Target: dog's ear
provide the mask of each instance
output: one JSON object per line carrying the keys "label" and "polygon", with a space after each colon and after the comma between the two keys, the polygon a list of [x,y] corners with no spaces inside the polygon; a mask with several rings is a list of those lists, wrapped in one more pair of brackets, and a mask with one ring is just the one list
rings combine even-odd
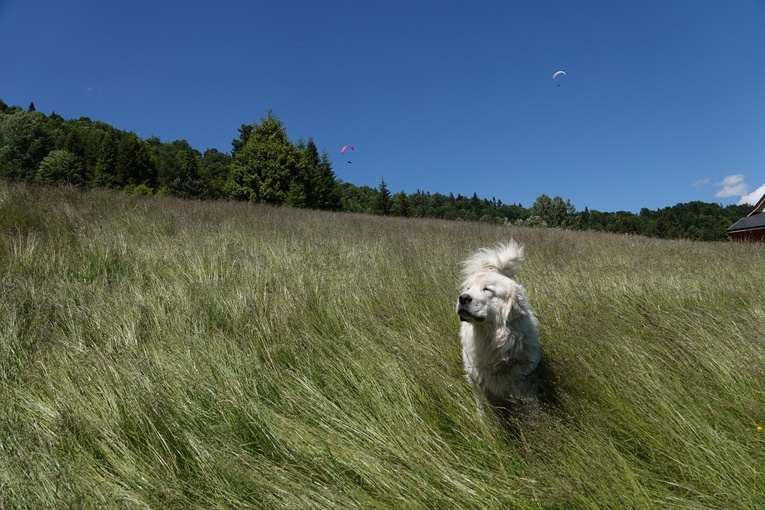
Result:
{"label": "dog's ear", "polygon": [[526,299],[523,293],[517,291],[517,289],[512,289],[508,296],[505,305],[504,315],[505,323],[511,322],[525,315],[527,307]]}

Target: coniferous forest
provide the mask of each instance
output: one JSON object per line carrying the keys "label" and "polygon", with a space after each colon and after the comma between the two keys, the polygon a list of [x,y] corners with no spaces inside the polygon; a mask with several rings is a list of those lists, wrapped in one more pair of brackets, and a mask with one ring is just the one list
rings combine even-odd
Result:
{"label": "coniferous forest", "polygon": [[506,204],[496,198],[434,193],[418,190],[414,193],[392,193],[383,178],[377,188],[344,182],[336,177],[327,151],[320,152],[312,139],[291,141],[281,120],[270,111],[257,122],[240,126],[228,154],[212,148],[201,152],[184,140],[165,142],[156,137],[142,139],[134,133],[120,130],[106,123],[84,117],[68,120],[54,113],[49,115],[36,111],[33,102],[26,108],[8,105],[0,99],[0,178],[7,181],[46,185],[69,185],[82,188],[109,188],[134,194],[167,196],[203,200],[237,200],[312,209],[398,216],[485,222],[508,225],[605,231],[663,238],[681,238],[705,241],[727,240],[725,229],[752,209],[749,205],[729,206],[696,201],[656,210],[643,209],[637,214],[628,211],[606,212],[585,209],[579,212],[566,198],[540,195],[529,208],[519,204]]}

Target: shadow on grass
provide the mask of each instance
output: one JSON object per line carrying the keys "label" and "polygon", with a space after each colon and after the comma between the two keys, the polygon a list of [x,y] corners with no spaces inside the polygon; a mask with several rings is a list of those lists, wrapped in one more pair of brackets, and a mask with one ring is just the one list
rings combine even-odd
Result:
{"label": "shadow on grass", "polygon": [[564,420],[565,413],[562,404],[559,391],[559,377],[553,365],[547,358],[543,357],[535,374],[539,384],[538,401],[533,403],[526,403],[510,404],[504,407],[493,406],[499,424],[511,439],[525,440],[526,432],[533,433]]}

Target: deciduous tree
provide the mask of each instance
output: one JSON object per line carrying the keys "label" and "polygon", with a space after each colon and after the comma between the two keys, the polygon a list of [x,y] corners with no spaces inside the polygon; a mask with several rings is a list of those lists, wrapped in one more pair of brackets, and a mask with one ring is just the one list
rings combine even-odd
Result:
{"label": "deciduous tree", "polygon": [[117,150],[118,144],[114,136],[111,132],[107,131],[102,141],[94,173],[94,186],[100,187],[115,188],[121,186],[117,178],[116,168]]}
{"label": "deciduous tree", "polygon": [[83,186],[85,182],[82,175],[83,169],[78,157],[74,154],[66,150],[52,150],[41,162],[37,172],[35,181],[40,184],[46,185],[63,184],[68,184],[76,186]]}
{"label": "deciduous tree", "polygon": [[128,133],[123,137],[118,146],[116,162],[116,169],[117,181],[126,187],[130,186],[135,187],[142,185],[150,189],[155,189],[157,182],[157,172],[143,140],[133,133]]}
{"label": "deciduous tree", "polygon": [[34,179],[39,165],[54,146],[54,137],[48,125],[47,118],[42,112],[28,112],[18,109],[11,114],[0,117],[0,176],[13,180],[23,180],[30,181]]}

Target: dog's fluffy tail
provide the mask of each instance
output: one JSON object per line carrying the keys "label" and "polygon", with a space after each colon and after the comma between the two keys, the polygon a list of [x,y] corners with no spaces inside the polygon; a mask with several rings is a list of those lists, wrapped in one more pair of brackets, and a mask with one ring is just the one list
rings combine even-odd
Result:
{"label": "dog's fluffy tail", "polygon": [[490,271],[496,271],[510,278],[515,275],[521,263],[524,259],[524,247],[512,239],[506,243],[501,243],[492,248],[483,248],[477,251],[462,263],[462,273],[466,277],[476,273]]}

